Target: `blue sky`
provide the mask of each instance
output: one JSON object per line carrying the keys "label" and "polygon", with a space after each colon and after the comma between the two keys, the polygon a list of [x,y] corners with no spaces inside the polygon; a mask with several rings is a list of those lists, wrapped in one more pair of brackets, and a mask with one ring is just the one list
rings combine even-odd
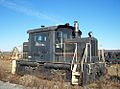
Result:
{"label": "blue sky", "polygon": [[5,51],[11,51],[14,46],[18,46],[22,45],[22,43],[28,39],[28,35],[26,31],[33,28],[38,28],[42,25],[49,26],[59,24],[64,24],[68,22],[72,25],[75,20],[79,21],[80,28],[83,34],[82,37],[87,36],[88,31],[92,31],[94,36],[98,39],[100,46],[101,44],[104,49],[120,49],[120,0],[0,0],[0,46],[0,50]]}

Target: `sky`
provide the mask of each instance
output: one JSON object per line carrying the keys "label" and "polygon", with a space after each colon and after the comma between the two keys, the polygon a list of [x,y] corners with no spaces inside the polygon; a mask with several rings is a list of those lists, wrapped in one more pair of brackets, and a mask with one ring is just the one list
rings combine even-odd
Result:
{"label": "sky", "polygon": [[99,42],[99,48],[110,49],[120,49],[120,0],[0,0],[0,50],[3,51],[9,51],[13,49],[13,47],[22,45],[22,43],[28,40],[28,36],[27,31],[30,29],[38,28],[42,25],[49,26],[53,26],[58,24],[62,24],[69,23],[73,26],[73,22],[77,20],[79,23],[80,30],[82,31],[82,37],[88,36],[88,32],[91,31],[93,32],[93,36],[97,38]]}

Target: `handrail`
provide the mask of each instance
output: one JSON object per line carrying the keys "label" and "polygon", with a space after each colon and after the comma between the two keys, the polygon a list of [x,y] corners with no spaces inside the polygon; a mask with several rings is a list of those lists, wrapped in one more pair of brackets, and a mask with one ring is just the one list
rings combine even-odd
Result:
{"label": "handrail", "polygon": [[104,49],[102,49],[102,59],[105,64],[105,68],[106,66],[106,64],[104,54]]}
{"label": "handrail", "polygon": [[63,54],[64,52],[63,56],[64,54],[63,58],[65,63],[65,43],[58,43],[54,45],[56,45],[56,46],[60,45],[64,45],[64,51]]}
{"label": "handrail", "polygon": [[[74,59],[76,63],[77,61],[77,43],[73,43],[75,44],[75,51],[73,57],[71,67],[71,71],[73,69],[72,66],[74,63]],[[75,59],[76,56],[76,61]]]}
{"label": "handrail", "polygon": [[[102,62],[104,62],[106,67],[105,59],[104,54],[104,49],[100,49],[102,50],[99,50],[99,62],[102,58]],[[102,54],[102,55],[101,56],[101,54]]]}
{"label": "handrail", "polygon": [[88,46],[90,46],[90,63],[91,61],[91,43],[86,43],[85,51],[84,52],[81,62],[81,70],[83,73],[83,65],[84,61],[87,62],[88,52]]}
{"label": "handrail", "polygon": [[83,63],[86,57],[86,51],[87,47],[85,47],[85,49],[81,62],[81,70],[83,73]]}

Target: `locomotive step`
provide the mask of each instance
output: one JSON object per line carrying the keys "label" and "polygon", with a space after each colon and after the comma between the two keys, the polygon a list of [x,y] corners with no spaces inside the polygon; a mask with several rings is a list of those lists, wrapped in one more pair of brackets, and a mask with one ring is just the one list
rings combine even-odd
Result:
{"label": "locomotive step", "polygon": [[72,75],[75,76],[80,76],[80,72],[72,72]]}

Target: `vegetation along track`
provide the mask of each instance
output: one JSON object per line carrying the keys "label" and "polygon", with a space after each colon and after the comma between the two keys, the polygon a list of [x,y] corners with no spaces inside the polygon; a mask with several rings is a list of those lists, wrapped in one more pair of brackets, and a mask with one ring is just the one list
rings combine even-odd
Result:
{"label": "vegetation along track", "polygon": [[[19,84],[32,89],[32,88],[37,89],[83,89],[83,87],[81,86],[73,86],[69,83],[71,82],[67,82],[60,80],[59,81],[56,79],[50,80],[46,79],[42,76],[36,76],[38,77],[31,75],[25,75],[21,76],[17,75],[12,75],[11,72],[11,60],[3,61],[5,60],[0,60],[0,80],[7,83],[8,82],[16,84]],[[119,89],[120,87],[120,65],[116,64],[118,65],[111,65],[107,67],[108,71],[108,74],[104,77],[106,78],[104,78],[99,81],[98,81],[95,83],[85,86],[86,88],[95,89]],[[25,87],[23,87],[19,88],[22,89]],[[19,85],[17,86],[19,87]]]}

